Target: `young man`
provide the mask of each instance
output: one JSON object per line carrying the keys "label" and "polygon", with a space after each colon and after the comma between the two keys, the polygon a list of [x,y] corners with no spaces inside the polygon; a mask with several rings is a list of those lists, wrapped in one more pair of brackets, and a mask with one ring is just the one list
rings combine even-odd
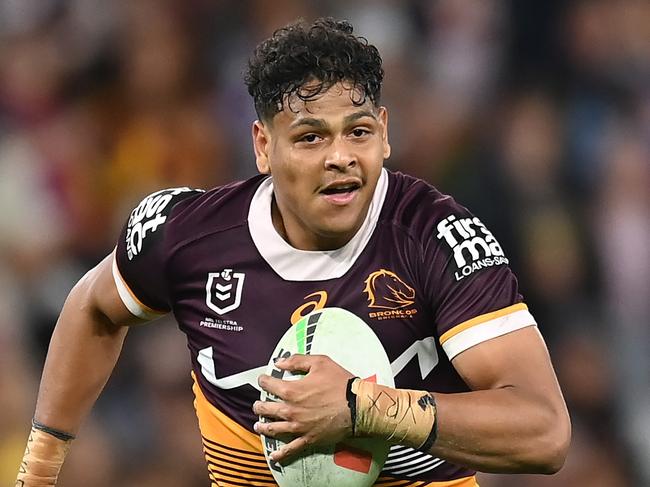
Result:
{"label": "young man", "polygon": [[[479,219],[423,181],[382,169],[389,152],[387,110],[379,104],[383,73],[378,50],[353,35],[350,24],[321,18],[311,25],[300,23],[281,29],[258,47],[250,63],[247,81],[259,118],[251,127],[259,177],[204,192],[183,188],[160,191],[146,198],[132,213],[113,253],[85,276],[71,292],[55,330],[45,366],[32,429],[17,485],[54,485],[72,439],[112,372],[128,326],[172,312],[188,339],[193,372],[195,403],[212,485],[275,485],[265,462],[258,433],[273,436],[289,433],[296,437],[272,458],[280,463],[312,443],[335,442],[350,436],[375,435],[395,443],[378,482],[388,485],[475,486],[474,471],[552,473],[562,466],[571,436],[568,415],[542,338],[522,299],[501,247]],[[328,306],[342,307],[362,317],[377,334],[394,366],[395,390],[358,379],[326,357],[297,355],[276,364],[283,369],[309,372],[303,380],[289,383],[262,374],[266,363],[285,329],[309,312]],[[417,405],[409,422],[397,422],[388,412],[397,400]],[[284,403],[259,403],[259,387],[284,399]],[[258,415],[268,417],[270,422],[257,422]]]}

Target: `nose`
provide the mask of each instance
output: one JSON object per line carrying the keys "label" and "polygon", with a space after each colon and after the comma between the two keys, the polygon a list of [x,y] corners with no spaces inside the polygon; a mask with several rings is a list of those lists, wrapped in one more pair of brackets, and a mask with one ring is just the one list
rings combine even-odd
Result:
{"label": "nose", "polygon": [[357,165],[357,157],[344,142],[337,138],[331,145],[325,160],[325,168],[328,170],[334,170],[343,172]]}

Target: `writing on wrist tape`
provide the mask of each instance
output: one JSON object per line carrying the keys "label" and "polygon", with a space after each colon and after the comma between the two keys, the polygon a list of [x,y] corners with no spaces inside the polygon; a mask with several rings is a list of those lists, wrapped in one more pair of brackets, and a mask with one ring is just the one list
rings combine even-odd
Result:
{"label": "writing on wrist tape", "polygon": [[370,436],[383,438],[391,443],[408,446],[426,451],[430,448],[435,441],[437,432],[436,423],[436,406],[434,397],[426,391],[421,391],[405,389],[396,389],[356,378],[348,382],[348,404],[351,410],[354,436]]}
{"label": "writing on wrist tape", "polygon": [[15,485],[16,487],[47,486],[55,486],[60,471],[71,444],[73,436],[62,432],[62,434],[69,439],[65,440],[58,437],[61,435],[55,435],[33,425],[30,432],[22,462],[20,466]]}

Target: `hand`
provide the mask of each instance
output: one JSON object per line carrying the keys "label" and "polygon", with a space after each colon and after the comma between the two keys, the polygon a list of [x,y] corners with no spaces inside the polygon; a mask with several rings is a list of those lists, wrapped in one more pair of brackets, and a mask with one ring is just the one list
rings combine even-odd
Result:
{"label": "hand", "polygon": [[256,433],[276,438],[290,434],[294,439],[270,456],[272,460],[279,462],[295,455],[310,445],[336,443],[352,434],[351,416],[346,397],[347,382],[353,375],[325,355],[301,355],[297,354],[285,359],[278,360],[275,364],[277,368],[295,373],[302,372],[308,373],[303,379],[296,381],[281,380],[267,375],[261,375],[258,380],[259,386],[267,392],[280,398],[283,402],[268,402],[256,401],[253,406],[253,410],[256,414],[276,421],[270,422],[257,422],[254,426]]}

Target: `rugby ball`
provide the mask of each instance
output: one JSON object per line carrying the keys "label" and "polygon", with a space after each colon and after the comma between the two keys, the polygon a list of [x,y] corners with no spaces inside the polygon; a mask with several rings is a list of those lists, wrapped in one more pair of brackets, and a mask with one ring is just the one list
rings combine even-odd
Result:
{"label": "rugby ball", "polygon": [[[303,377],[274,367],[275,359],[296,354],[326,355],[356,376],[373,380],[380,384],[395,387],[390,363],[383,346],[374,332],[363,320],[347,310],[339,308],[324,308],[310,313],[289,329],[279,341],[269,361],[266,373],[284,380],[299,380]],[[279,487],[363,487],[373,485],[385,463],[390,447],[386,441],[372,438],[350,438],[338,444],[317,446],[307,450],[287,464],[282,465],[269,459],[269,455],[284,445],[284,441],[260,435],[267,463]],[[264,401],[276,401],[280,399],[262,391],[260,399]]]}

